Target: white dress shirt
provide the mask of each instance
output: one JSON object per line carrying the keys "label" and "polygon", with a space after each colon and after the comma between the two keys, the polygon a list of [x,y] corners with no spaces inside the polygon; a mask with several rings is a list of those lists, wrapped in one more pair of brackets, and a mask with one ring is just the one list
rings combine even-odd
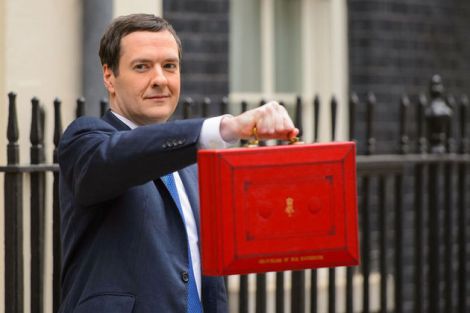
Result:
{"label": "white dress shirt", "polygon": [[[181,179],[177,171],[176,170],[173,174],[184,218],[186,230],[188,238],[191,255],[193,270],[199,296],[201,299],[201,270],[200,253],[198,245],[198,231],[194,215]],[[220,135],[220,123],[223,116],[219,116],[217,117],[209,118],[204,121],[202,126],[198,144],[201,149],[216,149],[225,148],[233,145],[234,143],[225,142]],[[112,112],[115,116],[132,129],[139,127],[133,122],[115,112]]]}

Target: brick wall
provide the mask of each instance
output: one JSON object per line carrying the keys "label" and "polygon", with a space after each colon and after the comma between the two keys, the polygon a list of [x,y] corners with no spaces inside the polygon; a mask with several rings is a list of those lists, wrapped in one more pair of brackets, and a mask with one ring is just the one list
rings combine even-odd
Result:
{"label": "brick wall", "polygon": [[[431,0],[350,0],[349,5],[349,35],[350,85],[351,91],[356,91],[362,99],[369,90],[375,92],[379,103],[377,109],[378,121],[376,137],[379,139],[378,152],[395,152],[398,129],[398,103],[401,95],[405,93],[415,96],[420,92],[427,91],[430,78],[435,73],[440,73],[449,92],[458,94],[470,91],[470,28],[470,2],[462,0],[451,1]],[[357,133],[359,137],[364,135],[364,121],[365,117],[363,109],[358,109]]]}
{"label": "brick wall", "polygon": [[[375,136],[377,140],[377,153],[397,152],[398,146],[398,135],[399,127],[398,106],[400,98],[403,94],[410,94],[412,102],[416,102],[417,95],[422,92],[428,92],[430,78],[437,72],[442,76],[447,91],[456,95],[470,92],[470,2],[462,0],[451,1],[431,0],[350,0],[348,4],[350,85],[350,90],[357,92],[363,102],[368,91],[375,92],[378,102],[376,113]],[[412,201],[409,201],[413,186],[412,172],[405,177],[404,196],[404,229],[403,233],[406,249],[413,248],[414,214]],[[413,254],[403,255],[405,265],[404,269],[405,285],[402,291],[405,312],[413,312],[414,300],[414,286],[412,280],[416,271]],[[365,114],[363,104],[356,111],[357,124],[356,133],[359,140],[359,151],[364,150]],[[372,235],[372,254],[376,253],[378,244],[376,236]],[[374,222],[377,218],[377,211],[372,209],[371,218]],[[423,290],[427,303],[428,297],[428,286]],[[437,287],[443,296],[442,286]],[[425,307],[424,312],[428,311],[430,307]],[[388,255],[390,263],[393,256]],[[426,265],[424,272],[429,271]],[[388,244],[394,244],[392,239]]]}
{"label": "brick wall", "polygon": [[[199,103],[205,97],[209,97],[215,102],[219,102],[222,97],[227,95],[229,91],[228,77],[229,12],[229,0],[206,0],[196,1],[174,0],[163,0],[163,15],[171,23],[182,40],[183,50],[182,75],[182,98],[189,96]],[[216,111],[215,107],[210,111]]]}

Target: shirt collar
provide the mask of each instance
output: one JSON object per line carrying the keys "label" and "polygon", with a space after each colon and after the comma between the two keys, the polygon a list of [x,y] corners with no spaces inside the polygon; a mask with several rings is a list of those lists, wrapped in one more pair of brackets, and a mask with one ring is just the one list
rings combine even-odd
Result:
{"label": "shirt collar", "polygon": [[138,125],[121,115],[113,111],[111,111],[116,117],[129,127],[129,128],[134,129],[138,127]]}

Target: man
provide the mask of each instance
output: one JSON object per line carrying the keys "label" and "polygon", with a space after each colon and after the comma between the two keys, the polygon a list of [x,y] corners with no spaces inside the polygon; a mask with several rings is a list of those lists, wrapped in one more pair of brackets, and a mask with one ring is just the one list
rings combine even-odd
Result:
{"label": "man", "polygon": [[59,147],[62,243],[63,247],[62,304],[59,312],[92,313],[219,312],[227,312],[226,293],[222,278],[201,276],[198,236],[199,217],[196,160],[198,148],[223,147],[240,139],[250,138],[255,127],[260,138],[277,138],[286,139],[296,136],[298,132],[284,108],[274,102],[236,116],[227,115],[204,120],[200,119],[167,122],[177,106],[180,93],[181,44],[174,30],[164,19],[150,15],[138,14],[116,18],[102,37],[100,49],[104,83],[109,93],[110,110],[103,118],[83,117],[73,122],[63,134]]}

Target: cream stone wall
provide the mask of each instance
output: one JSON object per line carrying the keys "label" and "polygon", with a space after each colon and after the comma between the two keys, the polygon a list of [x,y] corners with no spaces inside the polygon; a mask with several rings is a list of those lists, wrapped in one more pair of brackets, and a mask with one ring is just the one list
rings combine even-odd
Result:
{"label": "cream stone wall", "polygon": [[[54,98],[59,97],[62,101],[62,121],[64,128],[73,120],[75,111],[75,98],[81,94],[82,66],[81,62],[82,18],[82,0],[0,0],[0,165],[6,164],[6,130],[8,111],[7,92],[14,91],[17,95],[17,105],[20,136],[20,163],[29,163],[29,139],[31,112],[31,98],[35,96],[39,98],[44,107],[46,114],[45,145],[47,162],[52,163]],[[52,174],[47,177],[46,220],[46,273],[44,290],[45,294],[45,312],[52,312],[52,275],[51,230],[52,224],[51,213]],[[162,14],[162,0],[114,0],[114,16],[139,12]],[[30,312],[30,280],[29,227],[30,222],[29,209],[29,196],[24,196],[23,203],[25,231],[24,235],[25,255],[25,313]],[[4,199],[3,184],[4,176],[0,174],[0,277],[4,277],[4,213]],[[0,313],[5,312],[4,303],[4,281],[0,278]],[[24,175],[24,194],[29,195],[29,175]]]}
{"label": "cream stone wall", "polygon": [[[302,15],[303,31],[302,36],[303,54],[302,63],[307,70],[303,72],[303,96],[310,104],[313,100],[314,95],[318,94],[322,102],[322,106],[320,114],[319,141],[331,141],[330,124],[330,106],[324,104],[329,104],[333,94],[338,99],[337,140],[347,140],[347,131],[348,121],[347,117],[348,97],[348,71],[347,18],[347,1],[337,0],[326,1],[320,0],[302,0]],[[304,124],[308,134],[313,134],[313,125],[309,117],[313,116],[313,107],[309,105],[304,111]],[[307,141],[313,140],[310,136]]]}
{"label": "cream stone wall", "polygon": [[[5,47],[6,49],[5,40],[5,0],[0,0],[0,164],[6,164],[6,150],[5,148],[6,142],[5,135],[6,137],[7,114],[6,98],[5,91]],[[4,226],[4,215],[3,211],[4,195],[4,175],[0,174],[0,277],[5,277],[4,268],[4,237],[3,232]],[[4,302],[4,283],[3,279],[0,279],[0,312],[4,312],[3,304]]]}
{"label": "cream stone wall", "polygon": [[[0,162],[4,164],[7,109],[7,100],[6,93],[13,91],[17,94],[17,104],[20,139],[20,163],[29,163],[29,140],[31,109],[31,99],[34,95],[39,98],[44,107],[46,114],[45,145],[47,162],[52,162],[53,110],[53,101],[56,96],[62,99],[62,118],[64,127],[73,119],[75,98],[80,94],[81,68],[80,58],[81,28],[81,0],[76,0],[0,0],[0,139]],[[25,307],[25,312],[30,312],[29,271],[30,264],[29,211],[29,175],[24,175],[24,219],[25,231],[24,235]],[[44,291],[46,295],[44,304],[47,312],[52,312],[52,294],[51,290],[52,280],[51,227],[51,200],[49,194],[46,198],[47,203],[46,220],[46,273]],[[1,191],[0,208],[0,242],[3,242],[3,211],[4,199]],[[0,289],[0,312],[4,312],[4,284],[1,278]],[[4,249],[0,249],[0,277],[4,277]],[[52,193],[51,177],[48,176],[47,193]],[[3,174],[0,185],[3,191]]]}
{"label": "cream stone wall", "polygon": [[113,16],[117,17],[118,16],[130,14],[135,13],[146,13],[158,15],[162,15],[163,10],[162,7],[162,0],[135,0],[131,1],[127,0],[114,0],[113,5]]}
{"label": "cream stone wall", "polygon": [[[65,126],[72,118],[75,99],[80,93],[81,69],[80,57],[81,23],[81,0],[45,0],[41,1],[25,0],[6,0],[6,43],[6,91],[15,91],[18,95],[17,100],[20,124],[21,162],[28,162],[29,125],[31,106],[30,101],[33,96],[38,97],[44,105],[46,113],[46,123],[47,127],[45,135],[46,147],[49,151],[52,146],[52,135],[53,101],[56,96],[63,100],[63,121]],[[46,153],[47,160],[51,162],[51,153]]]}
{"label": "cream stone wall", "polygon": [[6,141],[5,137],[6,135],[5,131],[5,127],[7,123],[7,110],[6,101],[5,82],[5,78],[3,74],[5,71],[5,47],[6,49],[5,40],[5,4],[5,0],[0,0],[0,130],[0,164],[4,164],[6,160],[5,147]]}

